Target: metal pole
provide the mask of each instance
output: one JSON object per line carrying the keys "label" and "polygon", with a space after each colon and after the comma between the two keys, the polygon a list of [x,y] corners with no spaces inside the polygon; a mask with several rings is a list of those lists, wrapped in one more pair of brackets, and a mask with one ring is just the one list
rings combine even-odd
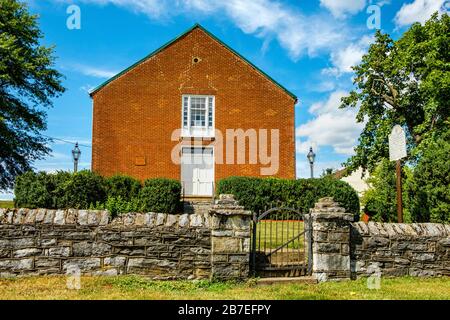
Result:
{"label": "metal pole", "polygon": [[310,163],[311,178],[315,177],[313,175],[313,163]]}
{"label": "metal pole", "polygon": [[396,171],[397,181],[396,185],[397,191],[397,207],[398,223],[403,223],[403,217],[402,198],[402,191],[401,172],[401,160],[397,160],[396,163]]}
{"label": "metal pole", "polygon": [[[312,274],[313,266],[313,251],[312,253],[313,245],[313,223],[311,214],[307,215],[305,215],[304,218],[306,218],[307,216],[308,222],[307,221],[308,229],[308,235],[307,240],[308,238],[308,245],[307,243],[308,249],[308,275],[310,275]],[[305,228],[305,224],[304,222],[304,226]]]}
{"label": "metal pole", "polygon": [[257,225],[257,216],[255,211],[253,214],[252,234],[252,270],[253,276],[256,276],[256,241],[257,229],[256,231]]}
{"label": "metal pole", "polygon": [[74,173],[78,172],[77,171],[78,165],[78,160],[74,160]]}

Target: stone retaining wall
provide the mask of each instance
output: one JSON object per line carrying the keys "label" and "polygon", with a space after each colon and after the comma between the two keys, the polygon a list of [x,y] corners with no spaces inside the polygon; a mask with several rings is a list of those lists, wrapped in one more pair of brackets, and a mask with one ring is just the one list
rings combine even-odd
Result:
{"label": "stone retaining wall", "polygon": [[430,223],[420,223],[406,224],[369,222],[369,223],[358,222],[352,224],[352,258],[355,262],[351,270],[358,276],[380,273],[386,276],[436,276],[445,275],[450,276],[450,225]]}
{"label": "stone retaining wall", "polygon": [[251,214],[243,210],[231,196],[222,195],[211,212],[204,210],[200,213],[175,215],[159,213],[132,213],[119,216],[111,221],[109,212],[92,210],[0,209],[0,277],[28,275],[66,274],[75,270],[82,274],[102,275],[141,274],[156,279],[193,279],[212,278],[229,279],[246,278],[248,274],[248,264],[250,228],[248,218]]}
{"label": "stone retaining wall", "polygon": [[156,279],[179,279],[208,278],[210,274],[210,257],[211,245],[209,223],[209,217],[198,215],[176,215],[151,213],[145,214],[127,214],[110,222],[108,211],[70,210],[30,210],[26,209],[6,210],[0,209],[0,276],[55,274],[65,274],[70,269],[78,268],[82,274],[105,275],[130,274],[143,274]]}
{"label": "stone retaining wall", "polygon": [[[176,215],[157,213],[133,213],[122,215],[111,221],[108,212],[88,210],[0,209],[0,277],[28,275],[65,274],[76,271],[82,274],[102,275],[141,274],[154,279],[246,279],[249,275],[250,237],[251,212],[245,210],[229,195],[221,195],[213,207],[199,213]],[[374,223],[353,222],[353,215],[348,213],[330,198],[324,198],[317,203],[307,218],[311,222],[312,244],[313,276],[320,281],[347,279],[376,274],[382,276],[431,276],[450,275],[450,225],[424,223],[416,224]]]}
{"label": "stone retaining wall", "polygon": [[381,276],[439,276],[443,275],[450,276],[450,225],[427,223],[399,224],[397,223],[353,222],[353,215],[348,213],[330,198],[322,198],[311,211],[311,218],[313,222],[313,276],[320,281],[356,278],[356,277],[376,275]]}

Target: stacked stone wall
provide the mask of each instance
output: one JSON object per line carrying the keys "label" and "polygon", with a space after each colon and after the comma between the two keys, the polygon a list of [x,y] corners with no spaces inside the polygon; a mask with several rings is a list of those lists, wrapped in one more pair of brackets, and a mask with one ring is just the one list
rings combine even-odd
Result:
{"label": "stacked stone wall", "polygon": [[450,225],[431,223],[423,223],[401,224],[397,223],[353,222],[354,217],[330,198],[322,198],[311,211],[313,234],[313,276],[320,281],[347,279],[373,275],[382,276],[450,276]]}
{"label": "stacked stone wall", "polygon": [[79,270],[81,274],[104,275],[133,274],[142,274],[155,279],[184,279],[209,278],[211,269],[211,234],[208,215],[190,214],[176,215],[157,213],[140,214],[136,213],[125,214],[111,221],[108,211],[79,210],[13,209],[15,210],[0,209],[0,276],[64,274],[71,270]]}

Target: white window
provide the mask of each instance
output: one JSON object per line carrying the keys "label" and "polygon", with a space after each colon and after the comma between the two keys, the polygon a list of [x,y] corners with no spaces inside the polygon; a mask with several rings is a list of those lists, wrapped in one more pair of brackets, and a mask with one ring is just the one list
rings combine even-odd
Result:
{"label": "white window", "polygon": [[182,136],[189,137],[214,137],[214,109],[215,101],[214,96],[192,95],[183,95],[182,100]]}

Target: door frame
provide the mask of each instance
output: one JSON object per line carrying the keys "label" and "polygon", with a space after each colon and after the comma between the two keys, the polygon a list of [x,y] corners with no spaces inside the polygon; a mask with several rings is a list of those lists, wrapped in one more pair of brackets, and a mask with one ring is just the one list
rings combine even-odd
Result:
{"label": "door frame", "polygon": [[[198,145],[187,144],[181,146],[181,160],[183,157],[183,148],[197,148],[208,149],[212,149],[212,161],[213,159],[212,168],[212,182],[213,186],[211,192],[212,190],[212,195],[194,195],[196,194],[189,195],[185,195],[194,197],[198,196],[199,197],[214,197],[215,187],[215,147],[211,145],[202,146]],[[184,162],[180,161],[180,180],[183,184],[182,177],[182,167],[183,163]],[[183,191],[183,196],[184,194],[184,185],[182,185]]]}

